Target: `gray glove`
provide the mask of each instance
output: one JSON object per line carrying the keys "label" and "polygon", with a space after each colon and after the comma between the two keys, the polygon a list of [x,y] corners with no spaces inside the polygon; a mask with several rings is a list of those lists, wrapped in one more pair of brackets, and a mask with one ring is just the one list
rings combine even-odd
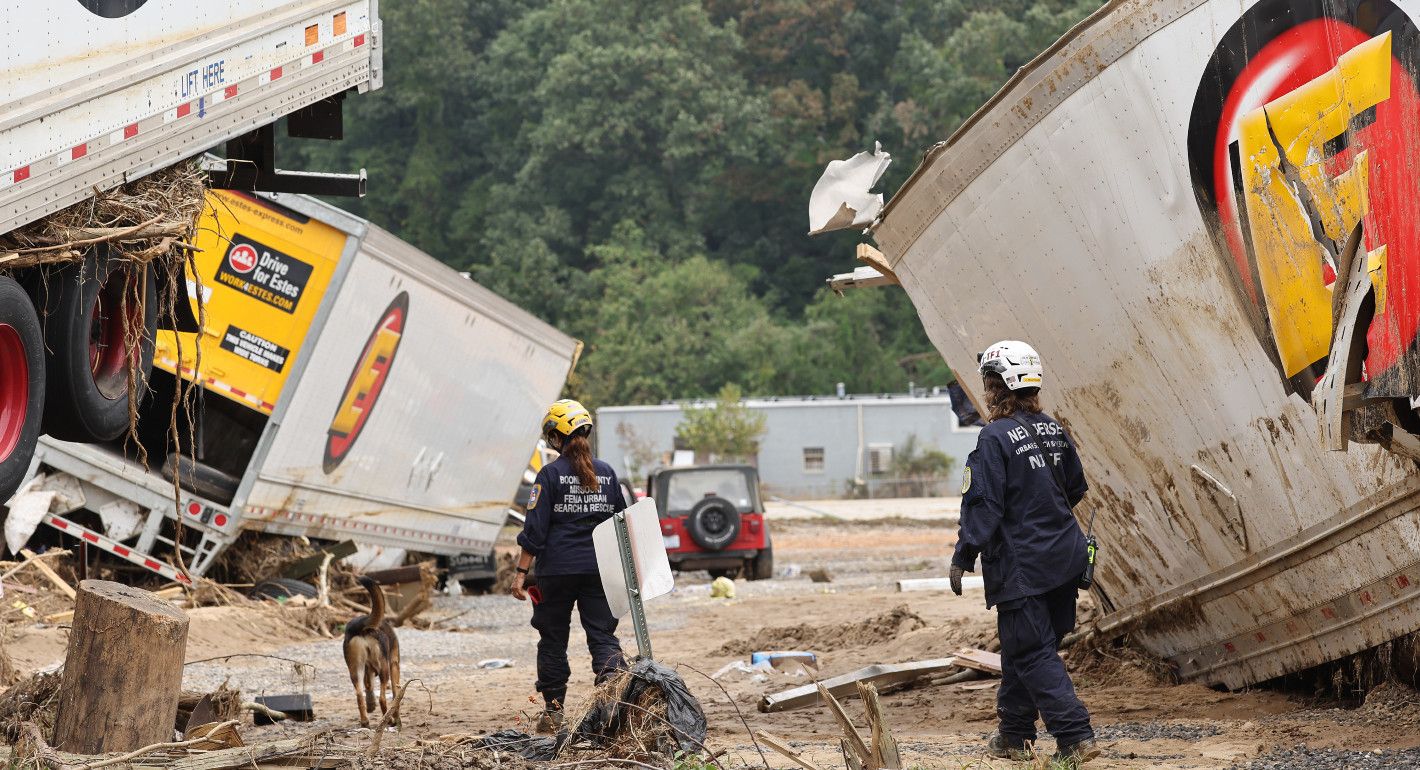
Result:
{"label": "gray glove", "polygon": [[963,569],[953,564],[950,569],[949,578],[951,590],[958,596],[963,595],[962,581],[963,573]]}

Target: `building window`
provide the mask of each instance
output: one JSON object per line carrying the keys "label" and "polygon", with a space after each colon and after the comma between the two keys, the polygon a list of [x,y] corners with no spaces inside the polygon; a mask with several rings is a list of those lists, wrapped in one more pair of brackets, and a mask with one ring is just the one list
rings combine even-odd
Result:
{"label": "building window", "polygon": [[892,470],[893,446],[889,444],[870,444],[868,448],[869,456],[869,475],[886,475]]}
{"label": "building window", "polygon": [[825,469],[824,451],[824,447],[805,447],[803,450],[803,468],[805,473],[823,473]]}

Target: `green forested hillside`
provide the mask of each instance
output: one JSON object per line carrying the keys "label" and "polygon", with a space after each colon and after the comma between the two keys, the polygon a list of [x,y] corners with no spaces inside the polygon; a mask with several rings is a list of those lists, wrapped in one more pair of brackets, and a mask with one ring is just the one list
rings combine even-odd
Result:
{"label": "green forested hillside", "polygon": [[391,0],[381,4],[385,33],[385,88],[348,101],[345,142],[291,142],[305,167],[333,170],[368,167],[370,194],[362,202],[340,201],[588,343],[571,392],[598,405],[710,395],[730,381],[752,394],[827,393],[841,380],[851,392],[902,391],[908,382],[939,385],[951,377],[930,348],[909,302],[897,289],[865,290],[839,298],[821,288],[827,275],[852,268],[856,232],[807,238],[807,195],[826,163],[880,143],[896,157],[883,189],[896,189],[926,147],[948,135],[1021,65],[1098,5],[1098,0]]}

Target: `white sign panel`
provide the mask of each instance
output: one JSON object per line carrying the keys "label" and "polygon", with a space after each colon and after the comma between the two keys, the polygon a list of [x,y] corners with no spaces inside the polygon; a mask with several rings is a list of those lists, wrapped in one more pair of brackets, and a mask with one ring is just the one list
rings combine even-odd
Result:
{"label": "white sign panel", "polygon": [[[640,585],[641,597],[644,601],[668,594],[674,587],[674,581],[660,527],[656,506],[653,498],[647,497],[626,509],[626,519],[631,545],[631,551]],[[593,530],[594,547],[603,587],[614,617],[621,618],[630,612],[629,597],[613,519],[607,519]]]}

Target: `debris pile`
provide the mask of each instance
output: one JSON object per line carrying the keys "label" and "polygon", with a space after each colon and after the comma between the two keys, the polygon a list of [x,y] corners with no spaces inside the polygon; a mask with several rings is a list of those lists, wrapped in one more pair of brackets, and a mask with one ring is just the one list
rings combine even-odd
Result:
{"label": "debris pile", "polygon": [[191,245],[198,217],[205,205],[206,177],[197,162],[191,161],[171,166],[109,191],[95,191],[94,196],[48,217],[0,236],[0,268],[19,268],[81,260],[85,249],[105,243],[125,260],[143,264],[171,256],[179,270],[195,247]]}
{"label": "debris pile", "polygon": [[746,639],[726,643],[717,651],[717,655],[744,655],[761,650],[787,650],[798,649],[824,651],[876,644],[892,640],[904,633],[926,628],[926,621],[902,604],[887,612],[862,621],[824,626],[804,625],[765,628]]}

